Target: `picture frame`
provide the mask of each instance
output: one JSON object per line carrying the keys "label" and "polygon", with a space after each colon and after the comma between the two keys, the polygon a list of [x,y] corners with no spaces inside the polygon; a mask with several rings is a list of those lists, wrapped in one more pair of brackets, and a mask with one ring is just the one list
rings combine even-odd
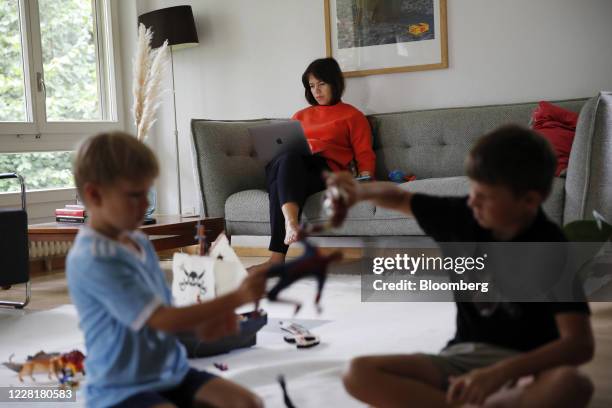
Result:
{"label": "picture frame", "polygon": [[441,69],[448,68],[447,8],[447,0],[324,0],[326,51],[327,57],[333,57],[338,61],[345,77],[355,77],[371,75]]}

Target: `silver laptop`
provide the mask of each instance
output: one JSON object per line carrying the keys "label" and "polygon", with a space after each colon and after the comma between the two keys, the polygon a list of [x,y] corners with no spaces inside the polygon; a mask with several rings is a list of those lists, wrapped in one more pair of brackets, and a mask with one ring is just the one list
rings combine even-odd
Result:
{"label": "silver laptop", "polygon": [[248,128],[257,157],[262,162],[266,164],[278,156],[285,153],[290,152],[306,156],[311,154],[310,148],[307,141],[302,127],[299,121],[292,120],[280,122]]}

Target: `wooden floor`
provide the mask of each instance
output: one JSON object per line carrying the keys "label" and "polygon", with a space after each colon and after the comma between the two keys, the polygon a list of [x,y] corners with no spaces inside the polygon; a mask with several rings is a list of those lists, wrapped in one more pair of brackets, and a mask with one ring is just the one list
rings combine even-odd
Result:
{"label": "wooden floor", "polygon": [[[583,371],[588,374],[595,384],[596,391],[590,407],[595,408],[607,408],[612,407],[612,383],[610,379],[612,374],[612,303],[591,303],[592,318],[596,341],[596,352],[594,360],[583,367]],[[38,276],[32,278],[32,302],[27,306],[27,310],[47,310],[71,302],[67,289],[65,275],[62,271]],[[18,294],[16,290],[0,291],[0,296],[7,298],[13,297],[15,299]],[[248,266],[262,261],[263,258],[240,258]],[[162,261],[162,266],[165,270],[169,270],[169,263]]]}

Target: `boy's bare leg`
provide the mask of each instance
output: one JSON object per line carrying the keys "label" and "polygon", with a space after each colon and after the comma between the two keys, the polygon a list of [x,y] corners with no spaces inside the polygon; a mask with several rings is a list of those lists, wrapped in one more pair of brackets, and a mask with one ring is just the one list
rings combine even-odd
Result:
{"label": "boy's bare leg", "polygon": [[489,397],[483,407],[490,408],[504,408],[508,407],[531,408],[577,408],[586,407],[590,400],[594,390],[591,381],[574,367],[567,366],[547,370],[536,376],[533,382],[526,386],[502,391]]}
{"label": "boy's bare leg", "polygon": [[259,397],[247,389],[237,384],[221,378],[217,377],[204,384],[197,392],[195,398],[195,406],[199,407],[214,408],[230,407],[253,408],[262,408],[264,405]]}
{"label": "boy's bare leg", "polygon": [[378,408],[401,407],[413,406],[418,407],[449,407],[446,403],[446,393],[442,388],[444,381],[443,375],[433,362],[423,355],[389,355],[385,356],[367,356],[355,358],[351,362],[350,367],[343,380],[346,389],[353,397]]}

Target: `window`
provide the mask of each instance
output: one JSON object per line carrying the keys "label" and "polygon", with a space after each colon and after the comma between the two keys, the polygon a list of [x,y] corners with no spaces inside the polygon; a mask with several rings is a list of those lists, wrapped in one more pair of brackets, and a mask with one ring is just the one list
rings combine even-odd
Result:
{"label": "window", "polygon": [[[0,172],[15,171],[24,176],[28,190],[72,186],[70,153],[80,140],[97,132],[120,128],[117,73],[113,50],[110,0],[0,0]],[[4,182],[0,187],[1,192],[13,187]]]}
{"label": "window", "polygon": [[42,51],[42,59],[46,101],[45,101],[47,121],[77,120],[102,120],[101,106],[97,76],[97,59],[95,43],[95,32],[94,15],[91,1],[75,0],[38,0]]}

